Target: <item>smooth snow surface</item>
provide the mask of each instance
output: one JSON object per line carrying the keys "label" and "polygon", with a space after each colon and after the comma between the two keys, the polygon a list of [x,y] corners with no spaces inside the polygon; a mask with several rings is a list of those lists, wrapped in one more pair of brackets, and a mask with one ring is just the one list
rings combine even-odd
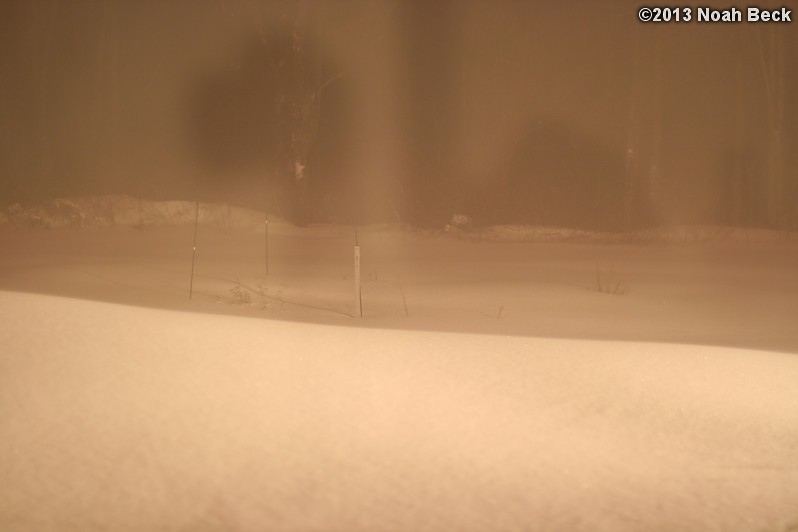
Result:
{"label": "smooth snow surface", "polygon": [[[798,257],[794,240],[727,241],[685,245],[613,245],[478,241],[385,227],[362,229],[364,318],[353,318],[352,231],[344,227],[297,228],[274,222],[270,239],[270,276],[264,276],[264,228],[200,226],[193,300],[188,300],[192,226],[0,230],[0,524],[1,531],[181,530],[437,530],[681,530],[790,531],[798,527]],[[596,291],[597,276],[626,290],[623,296]]]}
{"label": "smooth snow surface", "polygon": [[617,530],[782,530],[798,516],[798,358],[792,355],[722,348],[358,329],[151,310],[68,299],[5,292],[0,299],[3,333],[0,450],[2,530],[305,530],[452,530],[456,529]]}

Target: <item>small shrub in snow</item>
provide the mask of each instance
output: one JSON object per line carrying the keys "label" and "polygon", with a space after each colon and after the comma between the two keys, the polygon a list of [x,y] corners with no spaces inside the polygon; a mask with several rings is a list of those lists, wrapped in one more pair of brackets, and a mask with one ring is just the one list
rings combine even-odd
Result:
{"label": "small shrub in snow", "polygon": [[253,302],[250,294],[248,290],[237,280],[235,285],[229,290],[233,298],[233,303],[243,305],[249,305]]}
{"label": "small shrub in snow", "polygon": [[449,223],[444,228],[446,232],[467,231],[471,229],[473,225],[473,223],[470,217],[466,215],[460,214],[454,214],[451,219]]}
{"label": "small shrub in snow", "polygon": [[614,265],[610,266],[609,272],[602,273],[598,263],[596,265],[596,283],[595,288],[598,292],[613,295],[625,295],[629,293],[629,288],[622,285],[622,283],[614,277]]}
{"label": "small shrub in snow", "polygon": [[43,228],[48,229],[68,226],[77,227],[108,227],[113,225],[113,214],[109,206],[100,198],[73,198],[69,199],[60,198],[46,201],[34,206],[24,206],[18,203],[11,205],[8,209],[8,216],[14,228]]}

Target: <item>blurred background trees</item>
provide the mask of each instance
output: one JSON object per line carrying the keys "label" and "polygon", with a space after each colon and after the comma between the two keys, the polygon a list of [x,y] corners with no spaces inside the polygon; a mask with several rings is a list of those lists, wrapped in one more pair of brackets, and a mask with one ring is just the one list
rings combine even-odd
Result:
{"label": "blurred background trees", "polygon": [[613,5],[463,1],[283,0],[278,1],[216,0],[144,2],[109,1],[9,0],[0,4],[0,200],[5,204],[61,195],[123,193],[139,196],[214,199],[270,210],[298,222],[393,220],[440,226],[454,213],[470,214],[476,223],[527,223],[610,229],[686,223],[716,223],[793,228],[798,218],[797,38],[788,25],[639,24],[632,1]]}

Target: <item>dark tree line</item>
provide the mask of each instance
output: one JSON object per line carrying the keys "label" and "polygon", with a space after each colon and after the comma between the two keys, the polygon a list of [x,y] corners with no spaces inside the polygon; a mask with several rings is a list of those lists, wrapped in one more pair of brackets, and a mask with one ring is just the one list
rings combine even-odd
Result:
{"label": "dark tree line", "polygon": [[[795,40],[788,25],[738,25],[724,30],[695,28],[714,49],[702,58],[719,59],[709,80],[725,79],[726,115],[700,115],[728,127],[722,139],[709,139],[705,146],[717,160],[715,170],[703,168],[695,184],[671,167],[687,144],[676,136],[697,123],[673,124],[676,107],[701,105],[690,97],[689,57],[675,57],[673,28],[618,24],[620,36],[603,48],[609,75],[580,93],[594,106],[611,105],[606,136],[586,134],[577,115],[550,92],[571,78],[545,65],[548,53],[521,47],[529,18],[519,20],[514,35],[497,37],[517,11],[513,3],[480,4],[480,13],[495,23],[482,31],[459,0],[401,0],[380,25],[360,14],[366,4],[288,0],[266,3],[256,24],[239,14],[231,39],[249,33],[230,64],[207,65],[205,73],[185,83],[185,132],[205,170],[207,190],[246,190],[234,181],[244,174],[265,185],[243,201],[254,207],[276,210],[300,224],[316,220],[357,218],[357,203],[376,201],[370,192],[356,193],[368,175],[352,177],[352,160],[371,157],[365,174],[376,174],[384,151],[372,155],[362,129],[364,110],[392,104],[399,164],[392,163],[390,198],[380,198],[372,216],[440,226],[454,213],[470,214],[477,223],[527,223],[609,228],[632,228],[668,222],[667,209],[700,200],[696,184],[711,192],[712,213],[697,208],[702,221],[751,226],[794,227],[798,221],[798,171]],[[116,0],[80,5],[53,0],[13,1],[0,7],[3,45],[0,56],[9,73],[0,88],[3,187],[5,203],[37,196],[117,192],[143,194],[133,181],[159,163],[163,151],[151,153],[141,148],[141,131],[172,125],[152,118],[143,128],[134,124],[137,112],[170,112],[162,107],[148,107],[140,92],[147,84],[130,82],[156,60],[138,48],[150,9]],[[500,67],[489,72],[517,75],[531,94],[545,84],[550,91],[538,108],[522,108],[535,98],[518,102],[519,124],[486,174],[464,178],[455,158],[480,132],[463,134],[467,87],[480,86],[495,99],[504,98],[502,79],[482,84],[483,65],[462,51],[469,39],[508,44]],[[376,42],[368,33],[391,26],[392,33],[380,46],[396,45],[383,71],[395,76],[398,96],[392,99],[365,93],[386,84],[364,82],[379,53],[362,62],[362,49]],[[192,175],[182,182],[153,179],[154,187],[174,197],[196,194]],[[332,57],[328,37],[336,31],[350,34],[335,52],[349,54],[346,69]],[[210,11],[229,5],[243,12],[258,4],[239,0],[220,0]],[[574,45],[571,35],[542,38],[537,45]],[[333,32],[326,16],[344,10]],[[375,97],[364,107],[354,98]],[[611,96],[592,99],[602,87]],[[537,9],[521,11],[531,18]]]}
{"label": "dark tree line", "polygon": [[[798,161],[789,157],[798,151],[798,130],[788,130],[788,116],[798,116],[794,98],[788,101],[788,83],[796,84],[795,69],[789,79],[789,48],[783,24],[735,26],[736,35],[726,53],[734,54],[734,69],[728,89],[734,96],[731,145],[720,153],[719,177],[713,222],[742,226],[756,226],[776,228],[798,228]],[[663,48],[667,46],[663,29],[640,26],[634,33],[629,95],[623,198],[624,225],[630,228],[661,223],[657,213],[671,185],[662,176],[664,134],[662,125],[669,111],[665,93],[667,84],[680,81],[667,78]],[[751,131],[765,132],[760,142],[752,144]],[[680,198],[685,203],[691,198]]]}

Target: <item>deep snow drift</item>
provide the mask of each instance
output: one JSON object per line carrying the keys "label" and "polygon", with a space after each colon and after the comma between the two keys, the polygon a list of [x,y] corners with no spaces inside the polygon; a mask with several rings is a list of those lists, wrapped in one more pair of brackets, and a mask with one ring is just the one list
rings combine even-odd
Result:
{"label": "deep snow drift", "polygon": [[25,211],[10,212],[0,231],[0,529],[5,530],[792,530],[798,525],[798,246],[785,235],[691,230],[680,234],[711,235],[699,243],[659,236],[637,244],[559,232],[569,243],[550,243],[552,230],[495,228],[478,234],[446,235],[414,232],[398,226],[361,228],[364,318],[353,318],[352,228],[328,226],[299,229],[270,217],[269,276],[265,275],[265,223],[259,212],[205,208],[198,236],[193,299],[188,300],[194,213],[188,204],[172,203],[170,220],[157,205],[137,221],[113,214],[97,224],[86,213],[63,224],[19,222]]}

